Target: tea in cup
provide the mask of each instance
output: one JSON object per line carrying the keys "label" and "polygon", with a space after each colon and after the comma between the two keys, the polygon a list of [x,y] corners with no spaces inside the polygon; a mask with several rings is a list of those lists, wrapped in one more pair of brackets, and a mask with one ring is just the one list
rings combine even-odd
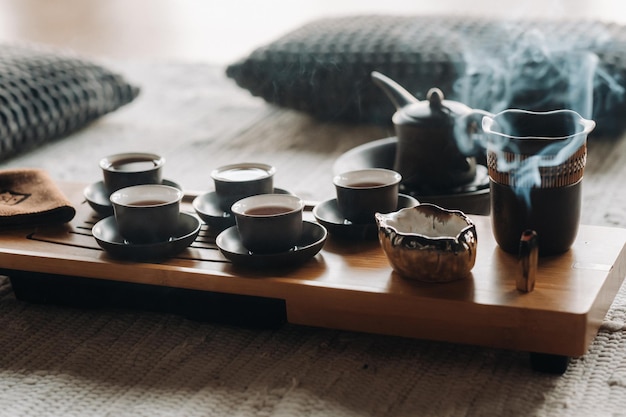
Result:
{"label": "tea in cup", "polygon": [[392,170],[377,168],[348,171],[335,176],[333,180],[336,189],[337,205],[345,218],[354,223],[375,223],[375,213],[387,213],[396,210],[398,203],[399,185],[402,179],[400,174]]}
{"label": "tea in cup", "polygon": [[301,238],[302,230],[304,201],[297,196],[286,194],[260,194],[241,199],[232,205],[232,209],[243,246],[253,253],[277,253],[287,251],[293,248]]}
{"label": "tea in cup", "polygon": [[270,165],[262,163],[238,163],[219,167],[210,173],[215,185],[215,191],[218,197],[220,208],[226,212],[230,212],[233,204],[239,200],[253,195],[273,193],[274,189],[273,178],[277,168]]}
{"label": "tea in cup", "polygon": [[120,189],[114,192],[110,197],[119,231],[122,236],[131,243],[140,244],[154,243],[166,241],[172,237],[177,230],[180,210],[180,203],[183,197],[183,192],[175,187],[155,184],[143,184]]}
{"label": "tea in cup", "polygon": [[104,184],[109,194],[119,189],[135,185],[146,184],[160,184],[162,181],[162,169],[165,163],[165,159],[157,154],[138,152],[132,153],[121,153],[104,157],[99,161],[99,165],[102,171]]}

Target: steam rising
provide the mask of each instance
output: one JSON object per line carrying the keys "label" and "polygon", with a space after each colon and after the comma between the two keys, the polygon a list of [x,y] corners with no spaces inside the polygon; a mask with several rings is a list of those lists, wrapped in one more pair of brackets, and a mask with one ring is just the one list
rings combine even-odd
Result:
{"label": "steam rising", "polygon": [[[525,202],[528,207],[532,206],[530,199],[530,189],[535,188],[549,188],[573,184],[581,178],[586,156],[586,146],[587,134],[595,127],[595,122],[583,118],[576,112],[569,110],[561,110],[549,112],[529,112],[517,110],[506,110],[493,117],[486,116],[483,120],[483,128],[489,137],[486,141],[486,148],[492,155],[491,164],[495,158],[495,172],[504,174],[505,180]],[[542,169],[550,173],[542,177]],[[544,168],[558,167],[551,171]],[[502,182],[497,176],[494,180]]]}
{"label": "steam rising", "polygon": [[[552,45],[539,29],[524,30],[512,25],[507,27],[503,26],[499,45],[466,45],[464,55],[465,64],[464,75],[455,85],[456,92],[461,101],[477,109],[481,109],[496,114],[508,109],[520,109],[539,112],[562,110],[574,111],[568,127],[561,126],[555,130],[547,125],[540,126],[532,132],[519,132],[520,123],[533,123],[528,119],[516,124],[498,116],[491,127],[498,135],[478,134],[470,138],[467,133],[458,133],[460,150],[470,154],[475,139],[481,147],[496,154],[497,171],[508,173],[509,183],[530,207],[530,189],[542,186],[541,169],[562,165],[586,144],[587,134],[594,127],[586,119],[593,119],[594,84],[601,81],[613,90],[609,97],[622,99],[625,90],[598,67],[598,57],[593,53],[566,45]],[[549,145],[543,146],[533,154],[517,149],[517,144],[525,141],[519,137],[543,137]],[[525,154],[524,158],[506,158],[504,153]],[[462,131],[466,126],[456,126]]]}
{"label": "steam rising", "polygon": [[484,51],[474,46],[465,52],[465,76],[461,78],[455,87],[464,101],[477,108],[481,108],[494,113],[510,108],[519,108],[529,110],[544,111],[568,108],[575,111],[585,118],[592,118],[593,104],[593,90],[598,61],[597,56],[593,53],[565,48],[554,49],[548,46],[548,41],[538,29],[532,29],[511,39],[507,49],[492,51]]}

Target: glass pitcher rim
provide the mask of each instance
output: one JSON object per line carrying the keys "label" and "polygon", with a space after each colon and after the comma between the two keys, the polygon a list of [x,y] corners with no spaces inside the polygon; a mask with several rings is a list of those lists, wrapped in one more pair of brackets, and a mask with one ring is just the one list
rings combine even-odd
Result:
{"label": "glass pitcher rim", "polygon": [[[585,118],[575,111],[570,109],[562,109],[546,111],[537,111],[521,109],[507,109],[492,115],[484,115],[482,119],[482,128],[484,132],[496,135],[500,137],[517,140],[521,140],[525,139],[542,141],[563,140],[580,135],[587,135],[594,129],[596,125],[595,121]],[[518,136],[492,130],[491,127],[496,120],[497,117],[508,113],[521,113],[542,116],[547,116],[559,113],[571,114],[571,115],[575,116],[575,122],[583,128],[575,133],[559,136]]]}

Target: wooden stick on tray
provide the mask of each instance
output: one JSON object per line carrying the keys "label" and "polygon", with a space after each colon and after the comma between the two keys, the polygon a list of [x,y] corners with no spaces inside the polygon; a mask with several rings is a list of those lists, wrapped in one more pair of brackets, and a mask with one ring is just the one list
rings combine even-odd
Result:
{"label": "wooden stick on tray", "polygon": [[522,266],[521,274],[516,274],[516,286],[519,291],[526,292],[530,292],[534,289],[538,264],[538,254],[537,233],[533,230],[527,230],[522,233],[520,240],[519,251],[520,262]]}

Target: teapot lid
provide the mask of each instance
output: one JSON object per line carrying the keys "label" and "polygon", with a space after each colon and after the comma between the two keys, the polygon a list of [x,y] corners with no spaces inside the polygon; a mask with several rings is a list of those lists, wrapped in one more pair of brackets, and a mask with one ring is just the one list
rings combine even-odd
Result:
{"label": "teapot lid", "polygon": [[405,106],[399,111],[394,114],[393,121],[396,124],[408,124],[421,125],[433,127],[442,127],[454,122],[456,116],[463,115],[472,112],[470,108],[462,103],[444,99],[444,93],[438,88],[434,87],[428,91],[426,100],[415,102]]}

